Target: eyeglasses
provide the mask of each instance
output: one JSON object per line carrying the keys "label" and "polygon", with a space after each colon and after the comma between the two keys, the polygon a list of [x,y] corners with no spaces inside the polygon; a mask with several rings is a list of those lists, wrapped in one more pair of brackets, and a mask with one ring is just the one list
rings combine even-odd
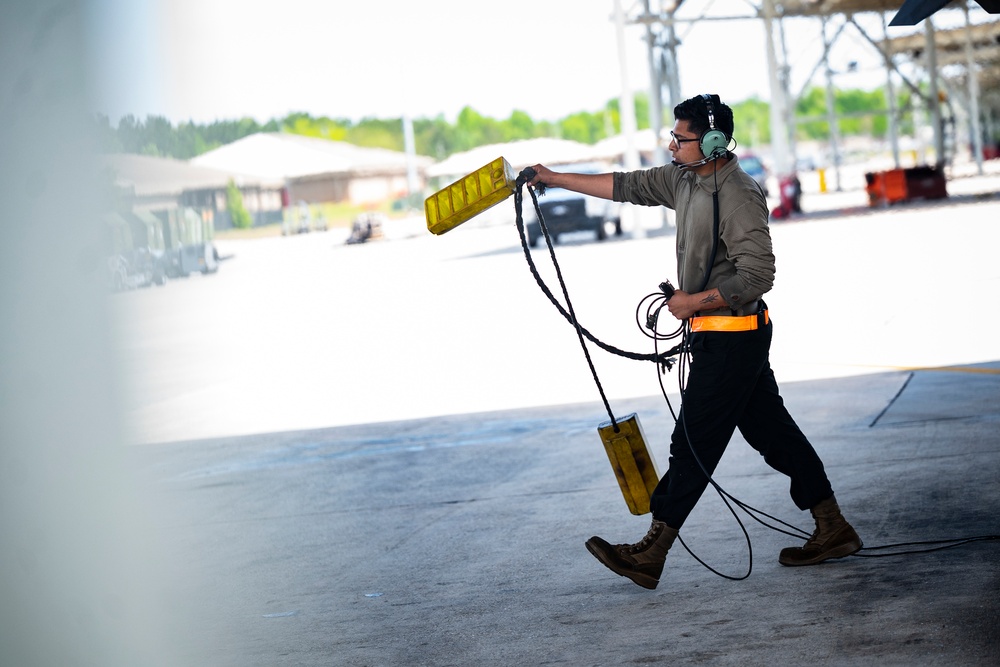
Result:
{"label": "eyeglasses", "polygon": [[669,133],[675,143],[679,146],[686,142],[696,142],[700,140],[699,138],[681,138],[676,135],[672,130]]}

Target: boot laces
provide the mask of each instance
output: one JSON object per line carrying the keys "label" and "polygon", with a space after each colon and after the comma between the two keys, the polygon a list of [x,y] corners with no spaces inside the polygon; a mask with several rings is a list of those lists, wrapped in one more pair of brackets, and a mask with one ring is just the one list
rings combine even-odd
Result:
{"label": "boot laces", "polygon": [[842,529],[848,523],[840,517],[817,517],[815,529],[803,548],[814,547],[820,547],[828,541]]}
{"label": "boot laces", "polygon": [[624,553],[636,553],[644,550],[657,539],[661,531],[655,526],[651,526],[647,533],[638,543],[618,545]]}

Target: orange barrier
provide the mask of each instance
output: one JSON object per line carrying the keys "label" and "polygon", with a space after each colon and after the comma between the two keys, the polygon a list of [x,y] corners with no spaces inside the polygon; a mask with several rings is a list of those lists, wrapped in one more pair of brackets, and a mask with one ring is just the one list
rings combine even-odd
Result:
{"label": "orange barrier", "polygon": [[946,180],[943,171],[929,166],[919,166],[906,169],[896,169],[866,173],[866,190],[869,200],[869,206],[873,207],[921,199],[938,199],[947,197]]}

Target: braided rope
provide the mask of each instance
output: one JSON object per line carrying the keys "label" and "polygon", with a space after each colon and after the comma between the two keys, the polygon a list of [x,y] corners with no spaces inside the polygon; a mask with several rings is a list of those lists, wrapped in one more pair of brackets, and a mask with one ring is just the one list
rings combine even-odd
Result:
{"label": "braided rope", "polygon": [[601,383],[586,343],[585,338],[608,352],[625,358],[642,361],[651,361],[666,365],[669,358],[679,351],[680,345],[665,353],[642,354],[623,350],[598,339],[579,323],[557,260],[551,238],[533,188],[528,188],[537,217],[566,303],[566,308],[561,304],[542,279],[532,258],[528,245],[524,228],[523,215],[523,186],[535,173],[529,168],[521,172],[516,180],[516,190],[514,194],[516,225],[525,257],[535,281],[549,300],[565,318],[574,326],[593,378],[610,419],[614,432],[619,433],[619,428]]}

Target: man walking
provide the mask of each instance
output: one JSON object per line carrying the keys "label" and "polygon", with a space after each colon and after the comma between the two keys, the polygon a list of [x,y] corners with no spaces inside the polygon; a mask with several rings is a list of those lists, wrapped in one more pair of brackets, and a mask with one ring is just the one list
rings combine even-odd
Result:
{"label": "man walking", "polygon": [[668,468],[651,496],[652,526],[638,543],[613,545],[596,535],[586,542],[587,549],[609,569],[650,590],[657,587],[669,548],[701,496],[736,428],[771,467],[789,477],[792,501],[802,510],[810,510],[817,528],[803,546],[782,549],[778,562],[787,566],[810,565],[850,555],[862,547],[861,539],[842,515],[820,457],[785,408],[769,363],[772,323],[762,296],[772,288],[775,266],[768,226],[768,208],[761,187],[739,167],[738,158],[728,150],[734,131],[733,111],[715,95],[701,95],[677,104],[670,148],[673,162],[647,170],[598,174],[559,173],[537,164],[531,186],[540,183],[617,201],[649,206],[664,206],[676,210],[676,247],[679,287],[667,303],[668,311],[679,320],[689,320],[691,361],[681,409],[671,440]]}

